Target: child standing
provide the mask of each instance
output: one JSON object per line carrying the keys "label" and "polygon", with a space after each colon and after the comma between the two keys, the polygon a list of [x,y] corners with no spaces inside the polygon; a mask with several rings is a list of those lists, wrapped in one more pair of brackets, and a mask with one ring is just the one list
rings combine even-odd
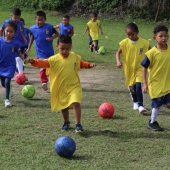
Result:
{"label": "child standing", "polygon": [[[17,25],[17,30],[15,36],[14,34],[14,38],[20,42],[20,47],[22,43],[21,40],[22,39],[26,44],[27,42],[27,41],[23,35],[21,31],[21,28],[23,24],[20,20],[21,12],[22,11],[18,8],[14,8],[12,11],[11,18],[5,21],[4,22],[1,27],[0,30],[0,36],[3,36],[5,27],[7,22],[11,21],[15,22]],[[16,66],[18,70],[19,73],[23,74],[23,63],[20,57],[18,56],[16,56]],[[17,55],[16,52],[15,54]]]}
{"label": "child standing", "polygon": [[61,36],[62,34],[69,35],[71,38],[74,34],[74,27],[69,23],[70,21],[70,17],[68,15],[64,15],[62,18],[62,22],[54,27],[55,29],[59,28],[60,32],[59,33]]}
{"label": "child standing", "polygon": [[19,49],[20,49],[20,43],[14,38],[15,34],[17,31],[17,24],[11,21],[9,22],[7,22],[4,28],[5,36],[1,36],[0,39],[0,76],[1,84],[5,89],[5,107],[9,107],[12,106],[12,105],[9,99],[10,92],[10,88],[11,78],[13,78],[16,68],[16,62],[15,57],[16,59],[16,54],[21,57],[22,60],[24,60],[24,58],[22,54]]}
{"label": "child standing", "polygon": [[123,58],[123,65],[125,77],[125,85],[128,86],[133,102],[133,109],[135,110],[139,110],[140,113],[145,112],[146,110],[143,106],[143,102],[142,83],[142,68],[140,64],[143,59],[144,59],[146,51],[147,52],[149,48],[150,50],[149,42],[142,38],[138,37],[139,30],[138,29],[137,25],[134,23],[129,23],[126,27],[126,33],[128,37],[119,43],[120,47],[117,52],[116,55],[117,67],[121,68],[122,64],[120,60],[120,56],[124,57]]}
{"label": "child standing", "polygon": [[[48,58],[53,55],[54,55],[53,43],[53,39],[57,38],[58,36],[58,32],[54,29],[53,25],[46,23],[46,15],[44,11],[37,11],[36,14],[35,19],[37,24],[36,24],[31,27],[30,28],[31,33],[30,42],[28,46],[28,48],[26,52],[27,53],[29,52],[32,45],[33,41],[35,42],[36,51],[36,55],[37,59],[41,59],[43,60]],[[48,80],[46,73],[46,69],[44,68],[40,68],[40,79],[42,83],[42,87],[44,90],[48,90],[47,84]]]}
{"label": "child standing", "polygon": [[85,35],[88,30],[90,36],[89,39],[90,41],[89,46],[91,50],[92,53],[93,50],[93,46],[95,50],[96,55],[97,53],[98,55],[98,51],[99,31],[99,29],[102,35],[103,33],[102,29],[101,24],[97,17],[98,17],[97,13],[92,13],[91,16],[91,22],[90,20],[87,24],[87,26],[84,32],[83,36]]}
{"label": "child standing", "polygon": [[80,105],[82,98],[82,89],[80,81],[78,74],[78,70],[81,68],[91,68],[97,65],[93,63],[84,62],[81,58],[80,56],[73,52],[70,52],[72,45],[72,40],[70,36],[66,35],[60,35],[58,39],[57,46],[59,53],[51,57],[46,60],[38,60],[28,59],[27,61],[31,63],[33,66],[37,67],[41,67],[48,68],[47,70],[49,77],[50,81],[51,101],[51,105],[52,111],[62,110],[62,116],[63,114],[64,123],[62,127],[62,130],[68,130],[70,122],[69,121],[69,107],[72,106],[74,111],[75,123],[75,132],[79,132],[83,131],[83,129],[80,122],[81,118],[81,109]]}
{"label": "child standing", "polygon": [[[170,46],[166,44],[169,38],[168,32],[168,28],[163,25],[159,25],[154,28],[153,34],[154,32],[154,40],[158,43],[153,48],[146,53],[146,58],[142,61],[141,65],[143,66],[143,76],[144,82],[143,87],[143,91],[145,94],[148,90],[151,98],[151,104],[152,108],[151,115],[151,119],[149,122],[147,127],[152,130],[157,131],[161,131],[163,130],[159,125],[157,121],[157,117],[159,112],[159,108],[163,105],[165,105],[169,110],[170,108],[170,81],[169,77],[170,73]],[[147,70],[149,74],[148,81],[147,83]]]}

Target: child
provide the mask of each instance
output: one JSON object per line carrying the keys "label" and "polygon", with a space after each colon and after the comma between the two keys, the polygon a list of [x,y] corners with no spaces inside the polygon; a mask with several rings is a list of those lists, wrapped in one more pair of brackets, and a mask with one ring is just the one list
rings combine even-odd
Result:
{"label": "child", "polygon": [[21,52],[24,56],[24,58],[27,58],[27,54],[25,53],[28,47],[29,41],[30,43],[30,39],[31,31],[29,29],[24,27],[25,26],[25,22],[23,18],[20,18],[20,20],[23,24],[21,28],[21,31],[24,37],[26,38],[27,42],[26,44],[24,41],[23,42],[21,38],[22,45],[21,48]]}
{"label": "child", "polygon": [[99,29],[102,35],[103,33],[102,28],[100,22],[97,18],[97,16],[98,18],[97,13],[92,13],[91,16],[91,22],[90,20],[87,24],[87,27],[84,32],[83,36],[85,35],[87,31],[88,31],[91,37],[89,37],[90,43],[89,43],[91,51],[92,53],[93,51],[93,47],[94,45],[95,53],[98,54],[98,45],[99,33]]}
{"label": "child", "polygon": [[[158,125],[157,118],[159,111],[160,106],[164,105],[168,108],[170,109],[170,81],[169,77],[170,73],[170,46],[166,44],[169,38],[168,32],[168,28],[163,25],[159,25],[154,28],[153,34],[154,32],[154,39],[157,43],[156,46],[146,53],[146,56],[144,60],[143,60],[141,64],[143,67],[143,77],[144,81],[143,88],[143,92],[145,93],[149,90],[149,94],[151,98],[151,104],[152,108],[151,115],[151,119],[149,122],[147,127],[152,130],[156,131],[160,131],[164,130]],[[147,69],[149,74],[148,81],[147,83],[147,80]]]}
{"label": "child", "polygon": [[51,101],[51,105],[52,111],[61,110],[63,115],[64,123],[62,127],[62,130],[68,130],[70,122],[69,121],[69,107],[72,106],[74,110],[75,124],[75,131],[78,132],[84,131],[80,123],[81,115],[81,109],[80,105],[82,98],[82,89],[80,81],[78,74],[78,70],[81,68],[91,68],[96,66],[96,64],[92,63],[84,62],[81,58],[80,56],[73,52],[70,52],[72,45],[72,40],[70,36],[64,34],[59,36],[57,44],[57,47],[59,51],[59,53],[45,60],[39,60],[27,59],[27,62],[30,62],[33,66],[38,67],[50,68],[47,70],[49,77],[50,81]]}
{"label": "child", "polygon": [[5,36],[1,36],[0,39],[0,74],[1,84],[5,89],[5,107],[9,107],[12,106],[12,105],[9,99],[10,92],[10,88],[11,78],[13,78],[16,68],[16,59],[15,61],[16,54],[21,57],[22,60],[24,60],[24,56],[22,54],[19,49],[20,47],[20,43],[14,38],[15,34],[17,31],[17,24],[12,21],[8,22],[7,22],[4,28]]}
{"label": "child", "polygon": [[69,35],[71,38],[74,34],[74,28],[70,23],[69,25],[70,19],[71,18],[67,15],[64,15],[62,18],[62,23],[59,24],[54,27],[55,29],[58,28],[59,28],[60,32],[60,35],[65,34],[65,35]]}
{"label": "child", "polygon": [[[53,25],[46,23],[46,15],[44,11],[37,11],[36,14],[35,19],[37,24],[36,24],[31,27],[30,26],[31,33],[30,42],[27,49],[26,54],[29,52],[32,45],[33,41],[35,42],[36,51],[36,55],[37,59],[41,59],[43,60],[48,58],[53,55],[54,55],[53,43],[53,39],[57,38],[58,36],[58,32],[54,29]],[[48,80],[47,76],[46,75],[46,70],[45,68],[41,68],[40,71],[40,79],[42,83],[42,87],[44,90],[48,90],[47,84]]]}
{"label": "child", "polygon": [[144,59],[146,51],[147,52],[149,48],[150,50],[149,42],[139,37],[138,36],[139,31],[137,25],[134,23],[129,23],[126,27],[126,33],[128,37],[119,43],[120,47],[116,53],[116,55],[117,67],[121,68],[122,67],[122,63],[120,61],[120,56],[124,57],[123,58],[123,64],[124,72],[126,80],[125,81],[125,85],[128,86],[133,102],[134,102],[133,107],[134,110],[139,110],[140,113],[145,112],[146,110],[143,106],[143,102],[142,83],[142,68],[140,64],[143,59]]}
{"label": "child", "polygon": [[[23,24],[20,20],[21,12],[22,11],[18,8],[14,8],[12,11],[11,18],[5,21],[4,22],[1,27],[0,30],[0,36],[3,36],[6,23],[9,23],[7,22],[12,21],[16,23],[17,25],[17,30],[15,36],[13,37],[21,43],[19,44],[22,44],[21,39],[26,43],[27,43],[27,41],[23,35],[21,31],[21,28]],[[23,64],[21,59],[18,55],[16,58],[16,66],[19,73],[23,74]]]}

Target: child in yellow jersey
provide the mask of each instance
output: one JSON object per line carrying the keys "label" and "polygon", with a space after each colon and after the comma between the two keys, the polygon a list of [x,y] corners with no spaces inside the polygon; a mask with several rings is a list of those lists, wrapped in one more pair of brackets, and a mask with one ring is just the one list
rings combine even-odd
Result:
{"label": "child in yellow jersey", "polygon": [[62,127],[62,130],[68,130],[70,122],[69,121],[69,106],[73,107],[75,120],[75,131],[78,132],[84,131],[80,123],[81,115],[81,109],[80,105],[82,98],[82,89],[80,81],[78,74],[79,69],[84,68],[92,68],[96,66],[96,64],[83,61],[80,56],[73,52],[70,52],[72,45],[72,41],[70,36],[68,35],[63,35],[65,34],[59,36],[57,44],[57,47],[59,51],[59,53],[45,60],[26,59],[28,60],[26,61],[32,64],[32,66],[33,66],[41,68],[47,68],[47,73],[49,77],[50,81],[51,103],[52,112],[53,111],[61,110],[63,115],[64,123]]}
{"label": "child in yellow jersey", "polygon": [[[137,25],[134,23],[129,23],[126,27],[125,31],[128,37],[120,42],[119,44],[120,46],[116,54],[117,67],[121,68],[123,66],[124,71],[125,77],[125,85],[128,86],[133,102],[133,109],[135,110],[139,110],[140,113],[145,112],[146,110],[143,105],[143,101],[142,84],[142,67],[140,64],[144,58],[145,57],[145,53],[150,49],[149,42],[142,38],[138,37],[139,30],[138,29]],[[120,56],[124,57],[123,58],[123,65],[122,64],[120,60]]]}
{"label": "child in yellow jersey", "polygon": [[85,32],[89,32],[89,42],[90,40],[89,46],[91,50],[92,53],[93,51],[93,46],[95,50],[96,55],[97,53],[98,55],[98,45],[99,33],[99,29],[102,35],[103,33],[100,21],[96,18],[98,17],[97,13],[92,13],[91,16],[91,22],[90,20],[87,24],[87,26],[83,34],[83,36],[87,33]]}
{"label": "child in yellow jersey", "polygon": [[[151,119],[149,122],[147,127],[152,130],[156,131],[160,131],[164,130],[158,125],[157,118],[159,111],[160,106],[164,105],[168,108],[170,109],[170,77],[169,79],[170,73],[170,47],[167,43],[169,37],[168,32],[168,28],[163,25],[159,25],[154,28],[154,39],[157,43],[158,44],[151,49],[151,50],[146,53],[146,58],[142,61],[141,65],[143,66],[143,76],[144,82],[143,87],[143,91],[145,94],[148,90],[151,98],[151,104],[152,108],[151,115]],[[148,81],[147,83],[147,70],[149,74]]]}

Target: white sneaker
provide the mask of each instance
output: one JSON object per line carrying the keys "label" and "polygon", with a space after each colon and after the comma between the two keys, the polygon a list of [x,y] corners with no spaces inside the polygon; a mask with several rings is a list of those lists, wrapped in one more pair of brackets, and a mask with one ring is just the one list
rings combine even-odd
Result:
{"label": "white sneaker", "polygon": [[11,102],[7,99],[5,101],[5,107],[11,107],[12,106]]}
{"label": "white sneaker", "polygon": [[133,106],[133,110],[138,110],[138,102],[134,102]]}
{"label": "white sneaker", "polygon": [[45,90],[43,91],[47,91],[48,90],[47,83],[42,83],[42,88]]}
{"label": "white sneaker", "polygon": [[140,106],[139,109],[139,113],[147,112],[146,111],[146,109],[142,106]]}

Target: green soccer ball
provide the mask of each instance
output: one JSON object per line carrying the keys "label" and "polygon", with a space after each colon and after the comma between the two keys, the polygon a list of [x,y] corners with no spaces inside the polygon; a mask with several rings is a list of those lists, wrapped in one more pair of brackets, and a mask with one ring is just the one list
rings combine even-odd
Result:
{"label": "green soccer ball", "polygon": [[35,89],[33,85],[25,85],[22,90],[22,94],[25,98],[29,99],[33,97],[35,94]]}
{"label": "green soccer ball", "polygon": [[98,51],[99,54],[104,55],[106,52],[106,50],[104,46],[101,46]]}

